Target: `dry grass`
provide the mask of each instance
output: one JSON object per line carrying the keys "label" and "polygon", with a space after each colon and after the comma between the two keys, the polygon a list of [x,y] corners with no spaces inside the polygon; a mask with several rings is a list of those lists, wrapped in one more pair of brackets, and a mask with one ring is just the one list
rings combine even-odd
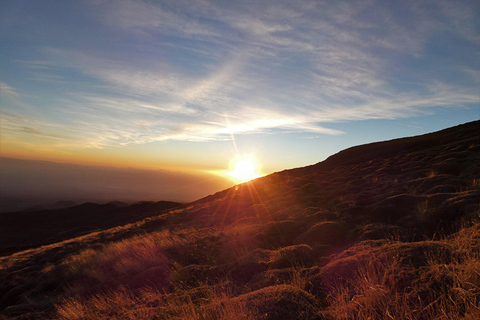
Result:
{"label": "dry grass", "polygon": [[207,246],[215,246],[215,231],[211,229],[187,229],[178,230],[176,233],[166,230],[108,244],[101,250],[87,249],[64,259],[61,265],[63,271],[71,280],[66,294],[68,298],[57,305],[58,319],[104,319],[108,315],[120,319],[142,319],[151,318],[158,306],[158,301],[164,300],[164,295],[171,283],[173,270],[197,260],[214,261],[216,257],[213,251]]}
{"label": "dry grass", "polygon": [[155,320],[164,320],[168,319],[177,320],[185,319],[198,320],[215,320],[219,319],[230,320],[251,320],[255,319],[246,306],[245,302],[234,299],[234,295],[227,285],[201,287],[200,298],[192,298],[199,294],[198,290],[192,290],[191,294],[186,296],[178,295],[172,295],[163,301],[165,302],[157,311]]}
{"label": "dry grass", "polygon": [[161,301],[163,300],[163,294],[154,290],[142,290],[139,294],[135,294],[124,288],[117,288],[117,290],[97,295],[84,299],[78,297],[66,299],[63,303],[57,306],[57,315],[56,319],[61,320],[81,320],[120,319],[124,320],[147,319],[151,319],[156,313]]}
{"label": "dry grass", "polygon": [[[458,236],[450,241],[456,248],[453,257],[448,257],[451,263],[445,264],[446,257],[427,254],[429,258],[424,267],[416,268],[405,264],[400,256],[379,255],[377,250],[370,261],[358,264],[356,274],[347,282],[338,282],[329,288],[330,310],[335,319],[398,319],[415,320],[426,319],[480,319],[480,246],[478,246],[478,227]],[[476,247],[473,251],[472,237],[474,237]]]}
{"label": "dry grass", "polygon": [[[203,240],[203,253],[216,253],[208,246],[217,247],[215,240],[216,231],[212,229],[187,229],[175,234],[165,231],[110,244],[100,251],[86,250],[64,260],[64,268],[77,275],[70,289],[70,296],[57,305],[57,319],[155,319],[159,320],[176,319],[211,320],[264,319],[252,311],[251,306],[245,301],[256,301],[262,297],[249,300],[240,298],[242,288],[232,282],[217,283],[199,280],[188,286],[175,285],[183,266],[196,266],[183,263],[191,258],[189,248]],[[325,319],[404,319],[409,320],[432,319],[479,319],[480,312],[480,226],[476,224],[447,239],[430,242],[447,244],[454,249],[451,253],[424,252],[425,260],[420,267],[411,265],[404,251],[396,253],[391,249],[410,244],[396,241],[379,242],[368,251],[353,254],[371,255],[369,259],[359,258],[355,270],[345,279],[341,279],[323,290],[311,285],[311,275],[300,262],[312,253],[301,245],[274,251],[268,250],[270,271],[258,278],[271,276],[282,277],[273,282],[266,280],[262,284],[276,288],[286,285],[300,292],[310,291],[321,300],[327,295],[328,306],[325,312],[325,302],[317,302],[309,306]],[[223,254],[238,242],[241,248],[231,254],[229,258],[237,257],[237,263],[256,261],[255,254],[263,252],[254,251],[250,237],[246,246],[243,240],[244,234],[250,234],[250,229],[239,229],[234,232],[223,234],[225,245],[218,253]],[[203,259],[208,265],[198,267],[215,267],[220,259],[214,255]],[[158,272],[145,276],[145,271],[153,268]],[[278,263],[287,253],[288,263]],[[295,254],[293,262],[289,260],[290,254]],[[177,251],[173,256],[167,253],[173,250]],[[94,291],[94,287],[99,287],[102,291]],[[217,281],[226,281],[224,276]],[[419,253],[406,250],[412,254]]]}
{"label": "dry grass", "polygon": [[337,282],[330,284],[328,299],[330,303],[330,309],[337,319],[387,319],[392,317],[402,319],[407,319],[405,316],[406,311],[405,304],[395,285],[395,274],[402,271],[400,263],[397,259],[392,259],[385,256],[380,259],[376,259],[366,263],[359,265],[355,274],[347,283],[341,283]]}
{"label": "dry grass", "polygon": [[234,261],[241,258],[245,256],[250,252],[256,249],[259,245],[259,241],[256,237],[256,233],[257,235],[261,229],[259,225],[232,225],[227,227],[222,230],[222,234],[225,240],[224,252],[222,252],[222,256],[229,261]]}
{"label": "dry grass", "polygon": [[87,299],[71,298],[66,300],[57,307],[57,320],[90,320],[113,319],[129,320],[144,319],[152,319],[161,320],[165,319],[214,320],[218,319],[231,320],[248,320],[253,319],[245,306],[244,302],[232,299],[232,295],[227,289],[220,287],[207,287],[201,298],[194,301],[191,296],[177,295],[173,294],[167,295],[161,292],[150,289],[143,290],[139,293],[135,294],[124,288],[99,295],[95,295]]}
{"label": "dry grass", "polygon": [[480,179],[476,178],[475,177],[472,181],[471,186],[472,189],[476,189],[480,188]]}
{"label": "dry grass", "polygon": [[434,211],[428,199],[426,199],[419,202],[418,203],[416,207],[417,213],[416,211],[416,216],[419,221],[426,222],[428,222],[432,217],[432,215]]}
{"label": "dry grass", "polygon": [[[117,288],[123,286],[129,288],[134,288],[144,286],[152,286],[159,289],[165,287],[168,283],[170,263],[159,243],[155,242],[154,237],[145,237],[126,240],[115,243],[109,245],[101,251],[94,251],[89,249],[69,258],[65,260],[64,265],[67,271],[75,274],[79,274],[78,278],[72,283],[69,292],[70,295],[84,295]],[[152,270],[155,272],[148,272]]]}
{"label": "dry grass", "polygon": [[[292,320],[345,319],[480,319],[480,218],[478,209],[478,168],[475,156],[459,157],[458,175],[450,173],[452,169],[444,160],[452,146],[446,145],[442,150],[444,156],[438,157],[438,145],[444,141],[443,137],[429,149],[420,148],[413,154],[380,152],[358,160],[354,155],[363,153],[355,149],[338,155],[322,164],[276,174],[238,188],[224,191],[186,207],[134,224],[104,231],[0,259],[0,292],[5,292],[0,301],[8,310],[0,310],[0,315],[40,319],[191,319],[195,320],[232,319]],[[334,225],[342,227],[330,236],[324,227]],[[451,234],[458,226],[461,231],[449,237],[440,234]],[[460,193],[455,186],[466,186]]]}

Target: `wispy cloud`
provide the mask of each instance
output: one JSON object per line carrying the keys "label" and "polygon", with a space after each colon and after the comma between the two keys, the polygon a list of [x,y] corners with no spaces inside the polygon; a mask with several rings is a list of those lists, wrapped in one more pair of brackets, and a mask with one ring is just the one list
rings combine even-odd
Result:
{"label": "wispy cloud", "polygon": [[24,116],[9,112],[4,111],[0,111],[1,125],[2,133],[7,135],[7,137],[3,136],[1,140],[8,140],[9,137],[13,136],[24,135],[58,141],[63,140],[72,140],[68,132],[72,130],[64,131],[66,128],[60,125],[49,122],[45,122],[35,118]]}
{"label": "wispy cloud", "polygon": [[[49,107],[58,112],[50,121],[58,126],[64,126],[72,144],[98,148],[106,146],[169,140],[186,140],[195,141],[228,139],[233,134],[244,134],[281,130],[327,134],[341,134],[338,130],[329,129],[327,124],[339,121],[399,118],[434,112],[436,107],[458,108],[478,103],[479,66],[468,60],[457,59],[448,72],[458,72],[454,80],[437,67],[443,60],[432,63],[431,44],[446,32],[478,49],[480,39],[475,11],[479,4],[472,2],[453,3],[441,1],[414,3],[397,1],[387,4],[376,1],[259,1],[173,1],[151,2],[136,0],[90,0],[88,6],[100,25],[110,46],[76,46],[41,47],[41,59],[19,61],[29,72],[30,80],[56,81],[68,88],[56,95]],[[57,128],[34,122],[29,131],[34,134],[50,131],[56,136]],[[8,130],[20,132],[23,124],[10,118]],[[15,91],[6,84],[1,84],[2,94],[16,95]]]}
{"label": "wispy cloud", "polygon": [[5,97],[19,97],[18,93],[16,92],[14,88],[5,83],[1,82],[0,83],[0,96]]}

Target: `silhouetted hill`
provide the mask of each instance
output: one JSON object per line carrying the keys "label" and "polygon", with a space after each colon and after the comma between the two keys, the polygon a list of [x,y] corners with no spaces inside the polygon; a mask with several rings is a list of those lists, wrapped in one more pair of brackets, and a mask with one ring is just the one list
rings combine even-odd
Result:
{"label": "silhouetted hill", "polygon": [[445,129],[440,131],[418,136],[402,138],[356,146],[341,151],[314,165],[303,168],[293,169],[295,171],[303,171],[312,173],[318,170],[331,167],[356,164],[377,159],[394,157],[396,155],[413,153],[430,150],[433,152],[439,152],[451,150],[447,147],[451,144],[458,146],[462,145],[467,146],[471,143],[478,143],[480,128],[480,121],[474,121],[472,122]]}
{"label": "silhouetted hill", "polygon": [[141,220],[146,217],[159,214],[166,210],[181,206],[180,203],[165,201],[157,202],[141,202],[130,205],[120,202],[112,202],[105,204],[86,203],[62,209],[18,212],[0,214],[0,256],[14,253],[18,251],[58,242],[92,232],[107,229]]}
{"label": "silhouetted hill", "polygon": [[[238,219],[255,219],[256,209],[265,211],[269,214],[260,216],[270,219],[291,207],[298,213],[298,207],[310,207],[336,214],[336,219],[351,224],[350,228],[357,228],[359,223],[387,223],[403,227],[411,236],[415,234],[430,235],[439,231],[454,232],[464,217],[473,214],[464,208],[478,202],[479,195],[478,188],[474,187],[480,179],[480,122],[476,121],[464,125],[421,136],[394,140],[350,148],[330,157],[324,161],[312,166],[280,172],[218,193],[200,200],[194,204],[210,203],[221,200],[222,205],[229,205],[229,210],[214,210],[225,213],[207,217],[212,223],[222,221],[234,222]],[[411,210],[423,203],[429,203],[429,215],[421,219]],[[284,212],[284,216],[292,216]]]}
{"label": "silhouetted hill", "polygon": [[[480,319],[480,264],[480,120],[430,134],[376,143],[346,149],[315,165],[280,172],[239,185],[185,205],[151,215],[142,220],[10,255],[0,259],[0,313],[8,318],[63,319],[260,319],[267,320],[316,319]],[[85,204],[74,210],[95,216],[112,214],[115,220],[120,214],[115,205]],[[156,211],[154,203],[141,203],[121,209],[124,215]],[[46,212],[54,220],[59,212]]]}
{"label": "silhouetted hill", "polygon": [[60,163],[47,161],[10,158],[0,156],[0,213],[24,211],[34,209],[36,210],[58,209],[62,207],[50,207],[53,203],[65,207],[59,200],[68,200],[80,204],[86,202],[103,203],[113,200],[120,200],[125,202],[132,203],[142,200],[155,201],[159,199],[180,202],[189,202],[214,192],[232,186],[231,182],[219,176],[204,172],[178,172],[163,170],[152,170],[133,168],[121,168]]}

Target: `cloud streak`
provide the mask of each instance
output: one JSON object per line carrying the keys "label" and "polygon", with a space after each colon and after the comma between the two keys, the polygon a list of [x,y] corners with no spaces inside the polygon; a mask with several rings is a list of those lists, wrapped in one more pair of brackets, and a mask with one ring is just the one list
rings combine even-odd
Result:
{"label": "cloud streak", "polygon": [[[404,118],[434,112],[437,107],[457,108],[478,105],[479,63],[474,61],[476,55],[466,52],[450,69],[435,67],[447,61],[435,55],[434,50],[441,50],[435,40],[445,35],[469,48],[480,48],[479,26],[474,14],[479,3],[466,1],[454,6],[449,2],[393,2],[388,5],[375,1],[344,2],[274,1],[228,3],[221,1],[166,1],[158,3],[131,0],[111,1],[91,0],[87,6],[113,47],[123,49],[115,52],[103,46],[93,47],[50,46],[41,48],[42,59],[21,62],[31,79],[61,82],[68,88],[58,93],[50,106],[60,116],[49,119],[54,127],[34,122],[25,133],[55,137],[58,126],[67,133],[63,143],[94,148],[170,140],[200,141],[229,139],[231,135],[265,132],[277,130],[337,135],[343,132],[328,128],[329,123],[355,120]],[[19,132],[26,127],[10,116],[5,130]],[[1,95],[18,96],[11,86],[1,83]]]}
{"label": "cloud streak", "polygon": [[12,87],[5,83],[0,82],[0,96],[5,97],[19,97],[18,93]]}

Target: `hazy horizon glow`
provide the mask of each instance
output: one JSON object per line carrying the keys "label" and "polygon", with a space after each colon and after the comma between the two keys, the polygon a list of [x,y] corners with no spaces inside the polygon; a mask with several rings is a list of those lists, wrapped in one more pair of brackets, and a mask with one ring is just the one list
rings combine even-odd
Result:
{"label": "hazy horizon glow", "polygon": [[480,3],[476,1],[219,1],[211,0],[189,1],[94,0],[76,1],[18,1],[0,2],[0,55],[1,156],[109,166],[177,170],[227,170],[231,159],[246,154],[254,154],[266,173],[315,163],[340,150],[357,144],[425,133],[480,118],[480,53]]}
{"label": "hazy horizon glow", "polygon": [[227,172],[227,175],[235,179],[236,182],[239,183],[245,182],[261,177],[261,175],[258,171],[257,165],[253,159],[249,158],[243,158],[245,159],[240,159],[236,162],[234,167],[232,171]]}

